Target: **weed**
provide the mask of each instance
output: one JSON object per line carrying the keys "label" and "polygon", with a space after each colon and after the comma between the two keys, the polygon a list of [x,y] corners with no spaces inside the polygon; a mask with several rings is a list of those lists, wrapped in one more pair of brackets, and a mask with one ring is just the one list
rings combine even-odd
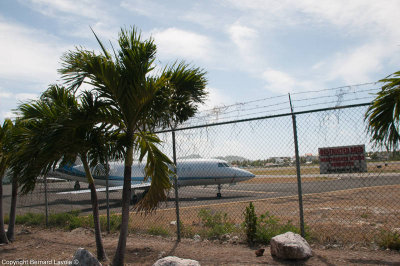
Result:
{"label": "weed", "polygon": [[27,213],[23,215],[18,215],[17,214],[15,223],[17,224],[34,225],[44,225],[45,223],[45,215],[43,214]]}
{"label": "weed", "polygon": [[154,226],[150,227],[147,231],[149,234],[154,235],[158,235],[166,237],[169,236],[169,231],[164,228],[165,227],[157,226]]}
{"label": "weed", "polygon": [[181,236],[185,238],[193,238],[195,234],[194,228],[192,226],[183,224],[180,220],[180,224]]}
{"label": "weed", "polygon": [[245,216],[244,227],[246,232],[247,240],[250,244],[254,243],[255,237],[256,239],[257,227],[257,217],[255,213],[254,206],[252,203],[251,201],[248,207],[247,206],[244,215]]}
{"label": "weed", "polygon": [[[247,241],[251,244],[255,243],[255,242],[259,243],[268,244],[273,237],[277,235],[285,233],[290,231],[296,233],[300,234],[300,229],[293,225],[291,220],[285,223],[280,223],[279,219],[268,212],[257,217],[255,213],[254,207],[252,203],[246,208],[244,213],[245,219],[244,223],[242,225],[246,231]],[[305,236],[308,238],[308,235]]]}
{"label": "weed", "polygon": [[367,212],[365,212],[361,214],[360,217],[366,219],[371,215]]}
{"label": "weed", "polygon": [[198,214],[198,216],[201,220],[201,221],[205,228],[199,233],[203,236],[205,236],[208,238],[218,238],[225,234],[233,232],[234,228],[234,223],[231,222],[228,217],[227,213],[215,212],[217,213],[212,214],[210,210],[206,209],[201,209]]}
{"label": "weed", "polygon": [[387,248],[395,250],[400,250],[400,237],[399,233],[386,230],[381,230],[379,237],[378,235],[377,244],[382,248],[387,249]]}

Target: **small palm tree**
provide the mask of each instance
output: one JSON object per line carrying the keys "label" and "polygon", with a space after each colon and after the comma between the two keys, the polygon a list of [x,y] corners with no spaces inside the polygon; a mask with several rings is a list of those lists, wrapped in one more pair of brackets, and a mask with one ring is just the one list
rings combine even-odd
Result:
{"label": "small palm tree", "polygon": [[96,163],[103,147],[98,147],[100,143],[104,143],[105,133],[105,128],[101,122],[108,117],[107,105],[102,102],[91,92],[84,92],[78,101],[74,94],[62,87],[52,86],[44,92],[39,100],[23,104],[19,108],[21,116],[20,120],[24,125],[24,130],[21,134],[24,140],[13,164],[22,168],[20,179],[23,186],[22,190],[26,192],[33,188],[36,177],[47,172],[58,163],[63,164],[73,162],[80,156],[91,192],[91,199],[95,229],[97,256],[99,260],[107,260],[106,254],[102,243],[100,227],[97,195],[94,182],[89,163],[91,161]]}
{"label": "small palm tree", "polygon": [[[158,123],[162,123],[159,115],[170,106],[165,99],[171,98],[172,79],[173,73],[168,71],[158,76],[153,75],[156,46],[151,38],[143,41],[136,28],[129,30],[121,30],[118,40],[119,50],[111,52],[107,51],[99,39],[95,36],[103,52],[99,54],[79,48],[74,51],[67,52],[62,58],[63,66],[59,71],[70,88],[76,90],[85,80],[97,90],[100,96],[107,100],[111,109],[115,110],[114,114],[119,118],[120,123],[113,125],[119,128],[125,137],[124,144],[125,152],[124,156],[125,162],[124,179],[122,197],[122,220],[118,245],[113,261],[113,265],[123,265],[129,221],[129,209],[131,193],[131,172],[134,150],[139,154],[139,160],[147,158],[145,173],[147,178],[151,178],[151,186],[149,191],[139,203],[136,209],[148,211],[153,210],[161,200],[165,200],[167,191],[171,186],[169,179],[170,171],[167,165],[172,163],[155,145],[160,141],[157,137],[148,132]],[[193,80],[201,80],[203,84],[197,84],[197,90],[204,90],[205,84],[204,73],[198,70],[191,70],[183,65],[179,68],[183,73],[175,76],[189,81],[188,74],[197,75]],[[187,101],[185,105],[192,105],[192,101]],[[182,101],[186,101],[188,97],[182,97]]]}
{"label": "small palm tree", "polygon": [[368,123],[368,131],[376,145],[380,146],[384,146],[389,150],[396,150],[399,144],[400,138],[400,126],[399,122],[400,116],[400,71],[378,81],[384,83],[380,92],[378,92],[377,96],[372,102],[365,115],[365,119]]}
{"label": "small palm tree", "polygon": [[5,230],[4,224],[3,209],[2,198],[3,200],[3,178],[9,165],[9,158],[10,154],[7,147],[13,125],[10,119],[6,119],[1,127],[0,124],[0,243],[8,244],[8,239]]}

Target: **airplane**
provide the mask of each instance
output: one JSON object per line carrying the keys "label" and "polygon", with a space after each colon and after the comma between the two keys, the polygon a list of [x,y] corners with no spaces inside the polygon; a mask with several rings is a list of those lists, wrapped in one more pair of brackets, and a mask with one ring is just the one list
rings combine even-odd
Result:
{"label": "airplane", "polygon": [[[185,159],[177,161],[177,165],[178,187],[189,186],[200,186],[217,185],[217,199],[222,198],[221,194],[222,184],[235,184],[239,182],[251,179],[256,176],[250,172],[230,165],[225,161],[218,159]],[[91,190],[80,190],[80,186],[79,182],[87,182],[84,171],[83,164],[71,166],[66,166],[57,169],[53,172],[53,176],[62,179],[75,181],[74,191],[60,192],[56,194],[72,194],[89,193]],[[139,198],[134,191],[138,189],[144,190],[141,197],[145,195],[149,189],[151,184],[151,180],[144,181],[144,173],[145,163],[134,162],[132,166],[131,179],[131,187],[133,191],[131,202],[136,203]],[[109,172],[108,183],[110,191],[121,190],[123,186],[123,178],[124,164],[120,162],[109,162]],[[99,164],[92,169],[92,173],[95,181],[95,185],[106,186],[106,179],[103,165]],[[97,191],[105,191],[107,188],[98,188]],[[169,169],[173,169],[171,165]]]}

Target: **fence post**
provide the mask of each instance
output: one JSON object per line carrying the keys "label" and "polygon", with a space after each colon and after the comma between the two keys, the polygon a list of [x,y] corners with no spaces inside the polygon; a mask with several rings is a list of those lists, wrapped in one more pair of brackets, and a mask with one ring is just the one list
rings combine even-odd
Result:
{"label": "fence post", "polygon": [[303,207],[302,192],[302,185],[300,167],[300,160],[298,148],[298,141],[297,132],[296,117],[293,112],[293,109],[290,94],[289,92],[289,99],[292,117],[293,126],[294,142],[295,148],[296,166],[297,182],[298,186],[298,190],[299,208],[300,222],[301,236],[303,237],[305,236],[304,221]]}
{"label": "fence post", "polygon": [[107,218],[107,231],[109,235],[110,233],[110,218],[109,201],[109,170],[108,157],[106,160],[105,170],[106,178],[106,200]]}
{"label": "fence post", "polygon": [[172,129],[172,135],[173,153],[174,173],[174,180],[175,200],[176,213],[177,227],[177,242],[180,242],[181,240],[180,220],[179,213],[179,202],[177,178],[177,170],[176,163],[177,165],[176,154],[176,146],[175,131],[176,130]]}
{"label": "fence post", "polygon": [[44,175],[44,179],[45,195],[45,224],[47,228],[48,226],[48,202],[47,185],[47,177],[48,176]]}

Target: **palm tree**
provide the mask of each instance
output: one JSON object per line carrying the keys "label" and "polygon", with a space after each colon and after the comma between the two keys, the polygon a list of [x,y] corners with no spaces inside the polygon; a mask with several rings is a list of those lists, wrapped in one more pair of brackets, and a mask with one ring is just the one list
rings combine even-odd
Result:
{"label": "palm tree", "polygon": [[365,115],[365,119],[368,123],[367,129],[376,145],[380,146],[384,146],[389,150],[395,149],[398,147],[400,139],[399,123],[400,115],[400,71],[394,73],[387,77],[379,81],[380,82],[384,83],[377,95],[377,96],[372,102]]}
{"label": "palm tree", "polygon": [[7,148],[9,139],[13,124],[10,119],[6,119],[0,127],[0,243],[8,244],[8,239],[5,230],[4,226],[3,207],[2,201],[3,197],[3,178],[9,165],[9,152]]}
{"label": "palm tree", "polygon": [[[141,35],[134,27],[129,30],[121,29],[118,40],[119,50],[111,52],[107,51],[103,44],[94,33],[103,53],[99,54],[80,48],[66,53],[62,58],[62,67],[59,71],[71,89],[76,90],[85,81],[94,87],[108,102],[121,122],[117,126],[123,133],[125,137],[124,145],[125,149],[124,178],[122,197],[122,221],[117,249],[113,261],[113,265],[123,265],[129,221],[129,209],[131,193],[131,172],[134,150],[140,154],[138,159],[141,160],[147,157],[145,172],[147,178],[151,178],[151,188],[144,198],[139,203],[136,209],[148,211],[155,209],[160,201],[166,199],[167,190],[171,187],[169,179],[170,171],[167,164],[171,164],[170,160],[158,150],[155,144],[160,141],[157,137],[148,133],[149,129],[154,128],[157,118],[150,115],[154,109],[157,96],[163,88],[169,88],[169,78],[167,74],[162,74],[158,76],[153,75],[156,46],[153,39],[142,40]],[[166,93],[165,97],[172,96]]]}
{"label": "palm tree", "polygon": [[100,123],[109,116],[105,104],[91,92],[85,91],[79,99],[80,103],[73,93],[60,86],[51,86],[48,90],[44,92],[39,100],[23,104],[19,108],[21,116],[20,120],[25,124],[24,131],[21,135],[25,139],[21,145],[22,147],[13,163],[17,166],[23,165],[20,179],[24,186],[23,191],[29,191],[35,183],[34,179],[41,174],[45,174],[59,162],[63,164],[73,162],[80,156],[91,192],[91,199],[95,229],[97,256],[99,260],[107,260],[106,254],[102,243],[99,216],[97,195],[93,177],[90,168],[89,162],[97,163],[98,159],[103,147],[98,148],[98,143],[104,143],[104,124]]}

